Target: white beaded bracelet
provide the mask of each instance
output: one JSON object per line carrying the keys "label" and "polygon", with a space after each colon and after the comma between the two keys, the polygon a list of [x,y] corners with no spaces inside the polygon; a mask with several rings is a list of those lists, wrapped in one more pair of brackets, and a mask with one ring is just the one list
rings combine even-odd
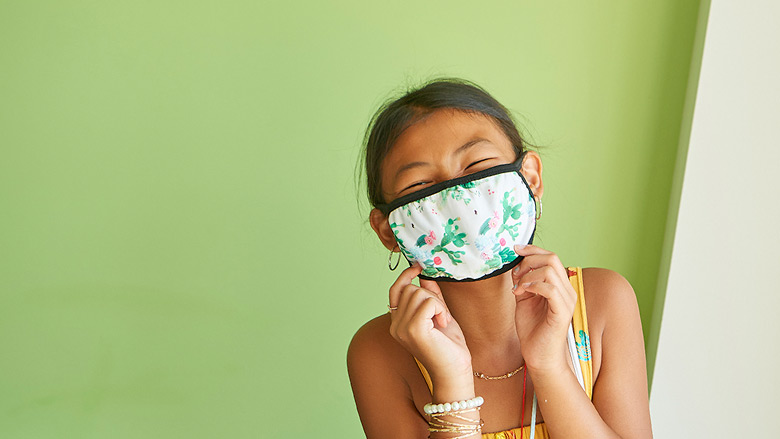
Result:
{"label": "white beaded bracelet", "polygon": [[426,414],[431,414],[442,413],[456,410],[469,409],[479,407],[484,403],[484,399],[480,396],[467,400],[453,402],[440,404],[429,403],[424,406],[424,410]]}

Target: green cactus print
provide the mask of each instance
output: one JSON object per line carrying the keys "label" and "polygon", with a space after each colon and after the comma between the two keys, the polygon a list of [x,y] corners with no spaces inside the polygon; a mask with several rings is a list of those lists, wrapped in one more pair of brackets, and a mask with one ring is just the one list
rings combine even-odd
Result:
{"label": "green cactus print", "polygon": [[[444,227],[444,233],[440,242],[435,244],[436,238],[432,231],[427,234],[420,235],[415,243],[417,248],[412,252],[416,253],[415,258],[424,267],[422,273],[430,277],[435,277],[441,274],[451,276],[444,267],[439,266],[441,259],[437,254],[443,253],[450,261],[453,265],[457,265],[463,262],[461,258],[465,253],[465,251],[451,249],[446,247],[452,245],[458,248],[462,247],[466,245],[466,233],[458,232],[459,227],[456,223],[460,218],[449,219],[441,225]],[[430,251],[422,248],[426,246],[434,246]]]}
{"label": "green cactus print", "polygon": [[[402,211],[407,215],[405,216],[411,216],[412,212],[411,213],[411,208],[409,204],[408,204],[401,207]],[[418,202],[419,203],[412,203],[417,211],[422,213],[423,209],[422,205]]]}
{"label": "green cactus print", "polygon": [[502,200],[503,210],[503,221],[499,222],[497,218],[492,217],[485,220],[479,231],[480,234],[486,234],[489,229],[491,229],[491,221],[495,219],[498,229],[494,232],[497,236],[506,230],[514,240],[519,234],[518,228],[523,224],[521,220],[513,224],[509,224],[510,217],[515,220],[519,220],[522,215],[523,202],[514,204],[514,196],[510,196],[510,192],[505,192]]}
{"label": "green cactus print", "polygon": [[445,231],[440,244],[435,247],[432,251],[433,254],[440,252],[444,252],[449,258],[454,265],[462,263],[461,256],[465,254],[465,251],[454,250],[456,251],[447,249],[446,246],[451,243],[456,247],[460,248],[466,245],[465,236],[466,238],[466,233],[458,233],[459,226],[454,223],[460,219],[459,217],[455,219],[448,219],[446,223],[443,224]]}
{"label": "green cactus print", "polygon": [[448,199],[451,199],[457,201],[463,201],[467,205],[472,201],[467,190],[476,187],[477,183],[474,181],[451,187],[446,189],[441,192],[441,197],[442,205],[445,205]]}
{"label": "green cactus print", "polygon": [[486,267],[491,270],[501,267],[504,263],[513,261],[516,257],[512,249],[505,247],[501,248],[498,244],[493,247],[493,257],[485,262]]}
{"label": "green cactus print", "polygon": [[441,275],[450,277],[454,276],[451,273],[447,272],[445,268],[438,266],[430,265],[426,265],[424,269],[422,270],[421,274],[430,277],[438,277]]}
{"label": "green cactus print", "polygon": [[522,215],[522,211],[523,203],[514,203],[514,196],[510,195],[510,192],[505,192],[502,200],[503,214],[503,218],[499,217],[499,212],[495,211],[493,216],[487,218],[483,223],[479,230],[479,236],[475,243],[480,251],[485,264],[483,268],[485,272],[491,271],[500,267],[506,263],[515,260],[517,256],[511,248],[505,246],[505,239],[499,237],[505,230],[514,240],[519,234],[519,228],[522,224],[522,220],[510,225],[510,219],[519,220]]}
{"label": "green cactus print", "polygon": [[448,219],[446,223],[443,225],[445,229],[444,235],[442,239],[442,246],[445,246],[451,242],[457,247],[463,247],[466,243],[464,239],[466,237],[466,233],[457,233],[459,226],[454,223],[460,220],[460,217],[453,219]]}

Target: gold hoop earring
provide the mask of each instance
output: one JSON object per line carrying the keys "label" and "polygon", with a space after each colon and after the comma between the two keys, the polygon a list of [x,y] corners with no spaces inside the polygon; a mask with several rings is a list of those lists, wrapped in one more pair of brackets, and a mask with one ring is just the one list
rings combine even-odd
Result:
{"label": "gold hoop earring", "polygon": [[[400,250],[398,253],[398,257],[394,265],[390,265],[392,264],[392,257],[395,252],[391,249],[390,254],[388,260],[388,268],[392,271],[394,271],[398,266],[400,262],[401,257]],[[395,249],[399,245],[396,245]]]}
{"label": "gold hoop earring", "polygon": [[[540,197],[538,200],[539,209],[538,207],[538,214],[535,219],[536,219],[537,222],[541,217],[542,215],[542,201]],[[536,200],[536,197],[533,198]]]}

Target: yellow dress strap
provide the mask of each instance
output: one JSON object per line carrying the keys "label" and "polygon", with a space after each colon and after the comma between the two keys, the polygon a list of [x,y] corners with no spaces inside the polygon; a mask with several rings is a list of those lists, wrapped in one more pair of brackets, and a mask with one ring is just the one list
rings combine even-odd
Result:
{"label": "yellow dress strap", "polygon": [[419,361],[416,357],[414,357],[415,361],[417,364],[425,380],[431,394],[432,396],[433,392],[432,382],[429,374],[425,368]]}
{"label": "yellow dress strap", "polygon": [[570,282],[577,293],[577,302],[574,313],[572,322],[580,365],[582,371],[585,388],[590,399],[592,399],[593,382],[592,377],[592,359],[588,327],[584,290],[581,267],[567,267]]}

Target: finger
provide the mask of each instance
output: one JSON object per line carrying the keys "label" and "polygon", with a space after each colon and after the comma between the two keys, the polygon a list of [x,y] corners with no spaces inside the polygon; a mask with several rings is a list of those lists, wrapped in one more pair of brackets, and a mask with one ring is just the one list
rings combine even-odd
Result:
{"label": "finger", "polygon": [[532,282],[524,283],[519,286],[515,293],[517,295],[523,291],[529,291],[547,299],[549,309],[551,313],[566,320],[570,320],[573,313],[573,307],[569,307],[563,297],[559,288],[552,284],[540,281],[534,281]]}
{"label": "finger", "polygon": [[[524,283],[535,282],[544,282],[552,285],[556,287],[562,299],[566,309],[571,308],[572,312],[577,300],[577,295],[567,277],[565,280],[561,279],[558,270],[548,265],[539,269],[531,271],[521,277],[515,285],[519,285]],[[522,292],[518,297],[518,301],[524,300],[530,298],[527,294],[522,296]]]}
{"label": "finger", "polygon": [[443,302],[446,304],[443,295],[439,286],[437,282],[432,280],[424,279],[420,278],[420,286],[431,292]]}
{"label": "finger", "polygon": [[391,334],[396,334],[401,331],[406,327],[406,323],[409,319],[409,316],[415,308],[414,306],[410,312],[409,303],[416,291],[420,289],[418,286],[410,283],[400,288],[397,301],[397,309],[391,313],[391,324],[390,326]]}
{"label": "finger", "polygon": [[528,245],[515,245],[514,248],[516,254],[524,257],[523,261],[524,263],[527,258],[529,261],[528,265],[531,261],[541,261],[539,262],[533,262],[531,266],[533,268],[537,268],[546,265],[551,265],[556,267],[563,278],[568,278],[566,271],[556,253],[555,253],[530,244]]}
{"label": "finger", "polygon": [[531,244],[524,245],[522,244],[516,244],[513,248],[518,255],[537,254],[548,254],[552,253],[552,252]]}
{"label": "finger", "polygon": [[420,278],[420,286],[430,291],[443,300],[443,296],[440,288],[437,282],[432,280],[424,279]]}
{"label": "finger", "polygon": [[[517,283],[510,292],[515,295],[517,303],[530,299],[537,298],[538,294],[535,292],[527,290],[521,283]],[[532,282],[541,282],[541,280],[531,281],[525,282],[526,286]]]}
{"label": "finger", "polygon": [[[553,284],[559,289],[560,294],[567,306],[573,307],[576,302],[577,295],[564,271],[562,274],[563,268],[555,265],[548,265],[539,270],[534,270],[534,272],[539,271],[544,274],[545,283],[546,282]],[[558,261],[557,265],[561,265]]]}
{"label": "finger", "polygon": [[394,312],[396,319],[402,322],[408,315],[410,309],[416,309],[416,304],[412,303],[415,295],[421,288],[413,284],[409,284],[400,289],[401,290],[398,301],[398,309]]}
{"label": "finger", "polygon": [[539,268],[531,270],[529,269],[527,272],[523,273],[521,268],[519,277],[514,280],[515,289],[522,283],[535,282],[546,282],[552,284],[557,287],[563,289],[565,285],[564,285],[559,277],[557,270],[551,266],[545,265]]}
{"label": "finger", "polygon": [[532,254],[524,257],[522,261],[512,270],[512,284],[516,285],[523,280],[527,275],[548,265],[548,255],[538,254]]}
{"label": "finger", "polygon": [[517,283],[518,279],[524,275],[524,274],[545,266],[550,266],[555,268],[557,275],[562,279],[568,280],[568,275],[556,253],[549,252],[547,253],[533,253],[526,255],[517,267],[512,271],[513,279],[513,285]]}
{"label": "finger", "polygon": [[413,296],[416,290],[421,289],[418,286],[410,283],[400,288],[397,301],[397,309],[391,313],[391,326],[390,324],[391,334],[397,333],[399,329],[404,328],[405,322],[409,319],[408,314],[410,313],[408,303]]}
{"label": "finger", "polygon": [[416,263],[401,272],[395,282],[391,286],[389,290],[389,300],[388,304],[392,307],[398,306],[401,290],[404,287],[411,284],[412,280],[420,274],[423,268],[418,264]]}
{"label": "finger", "polygon": [[513,287],[513,291],[516,288],[520,280],[524,275],[530,271],[530,267],[528,262],[524,259],[521,263],[514,267],[511,272],[511,279]]}
{"label": "finger", "polygon": [[430,319],[434,317],[441,326],[446,327],[447,322],[446,317],[447,309],[443,302],[431,292],[423,288],[411,285],[404,289],[399,310],[403,312],[399,316],[398,327],[408,327],[411,323],[422,304],[430,299],[432,299],[439,303],[438,312],[428,317]]}
{"label": "finger", "polygon": [[439,320],[439,324],[444,327],[446,327],[448,322],[449,322],[453,319],[446,305],[446,301],[444,300],[443,295],[439,286],[438,283],[432,280],[424,279],[420,278],[420,286],[433,293],[444,305],[446,309],[446,313],[441,315]]}
{"label": "finger", "polygon": [[408,325],[408,333],[414,338],[426,332],[430,332],[434,327],[433,323],[435,316],[444,314],[446,310],[443,304],[434,296],[427,296],[419,305],[415,311]]}

